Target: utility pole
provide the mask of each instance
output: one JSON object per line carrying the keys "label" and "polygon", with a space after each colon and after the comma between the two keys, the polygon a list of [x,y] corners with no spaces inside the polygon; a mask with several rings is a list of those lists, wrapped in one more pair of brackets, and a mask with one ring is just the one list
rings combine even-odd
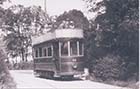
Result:
{"label": "utility pole", "polygon": [[[47,0],[44,0],[44,6],[45,16],[46,24],[50,23],[50,21],[47,11]],[[47,31],[49,30],[47,29],[46,29]]]}
{"label": "utility pole", "polygon": [[47,13],[46,2],[46,0],[44,0],[44,7],[45,13]]}

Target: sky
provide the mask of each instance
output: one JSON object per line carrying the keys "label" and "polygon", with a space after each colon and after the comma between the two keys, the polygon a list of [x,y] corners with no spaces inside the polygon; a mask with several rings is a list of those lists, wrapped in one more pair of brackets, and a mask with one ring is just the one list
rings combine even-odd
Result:
{"label": "sky", "polygon": [[[68,11],[74,9],[80,10],[86,14],[87,16],[87,12],[85,2],[82,0],[46,0],[46,3],[47,13],[50,15],[59,15],[63,13],[64,11]],[[5,3],[4,6],[6,8],[7,8],[12,5],[15,5],[20,4],[25,6],[26,7],[35,5],[37,6],[41,6],[43,10],[44,8],[44,2],[45,0],[11,0],[11,1],[10,5],[9,3]]]}

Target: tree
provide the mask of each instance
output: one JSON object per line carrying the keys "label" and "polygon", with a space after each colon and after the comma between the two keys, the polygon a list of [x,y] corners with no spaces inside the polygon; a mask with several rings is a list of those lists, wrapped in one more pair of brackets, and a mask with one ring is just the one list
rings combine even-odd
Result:
{"label": "tree", "polygon": [[4,23],[3,26],[3,30],[7,33],[5,37],[5,39],[7,43],[7,48],[9,52],[12,57],[21,56],[21,57],[23,61],[27,61],[28,46],[29,47],[31,47],[31,36],[33,35],[37,35],[43,32],[44,25],[45,25],[48,19],[44,16],[47,15],[42,11],[40,7],[29,7],[25,8],[24,6],[20,5],[16,6],[13,6],[7,9],[5,13],[5,17],[3,19]]}
{"label": "tree", "polygon": [[82,12],[74,9],[72,10],[68,11],[70,12],[65,12],[61,15],[57,17],[55,22],[54,25],[55,25],[54,28],[56,29],[71,28],[79,28],[85,30],[89,29],[88,28],[88,25],[89,23],[87,19]]}
{"label": "tree", "polygon": [[[98,47],[102,49],[105,53],[106,54],[110,54],[119,55],[126,60],[124,60],[125,64],[125,68],[128,70],[126,72],[127,76],[125,75],[122,76],[126,76],[126,78],[127,78],[136,72],[138,73],[138,51],[138,29],[138,23],[139,25],[138,16],[138,0],[102,0],[101,2],[95,3],[94,1],[96,0],[86,0],[87,3],[89,3],[90,11],[93,12],[100,12],[101,8],[103,10],[104,8],[105,12],[106,13],[96,13],[98,14],[96,19],[93,21],[95,25],[96,31],[94,29],[94,38],[92,38],[97,45],[98,43]],[[89,55],[91,55],[93,54],[92,49],[89,53]],[[108,51],[105,51],[106,49]],[[97,56],[100,57],[100,56],[101,55]],[[95,39],[98,38],[100,39]],[[90,48],[92,48],[91,46]],[[91,60],[93,60],[92,58]]]}
{"label": "tree", "polygon": [[33,28],[32,33],[33,37],[35,35],[39,35],[45,33],[46,33],[46,30],[47,32],[50,27],[49,25],[51,25],[52,21],[51,22],[51,17],[49,17],[49,15],[43,11],[41,7],[39,6],[40,7],[32,6],[34,7],[29,7],[31,13],[33,17],[31,25],[32,28],[33,26],[32,30]]}
{"label": "tree", "polygon": [[31,19],[31,12],[30,14],[29,10],[23,8],[25,7],[22,6],[18,6],[16,7],[18,11],[19,9],[19,11],[14,13],[11,9],[15,9],[14,7],[11,8],[6,11],[4,21],[5,21],[4,24],[5,30],[7,33],[6,37],[5,35],[5,39],[7,42],[7,49],[8,49],[10,54],[14,57],[21,54],[23,62],[24,60],[25,62],[25,58],[24,55],[29,45],[31,45],[30,39],[29,38],[27,34],[28,31],[29,33],[29,27],[31,23],[30,17]]}
{"label": "tree", "polygon": [[[3,50],[5,49],[0,49],[0,88],[3,89],[15,89],[15,83],[13,83],[13,77],[12,79],[9,73],[8,68],[5,62],[5,59],[7,59],[7,56],[5,52]],[[1,42],[1,44],[2,44],[2,43]]]}
{"label": "tree", "polygon": [[2,4],[7,1],[10,1],[8,0],[0,0],[0,4]]}
{"label": "tree", "polygon": [[[4,59],[7,59],[7,55],[5,51],[4,52],[5,48],[4,50],[5,46],[4,43],[2,39],[2,37],[0,37],[1,38],[0,41],[0,89],[15,89],[16,87],[15,83],[14,83],[12,78],[11,78],[10,74],[6,65],[6,61],[5,63],[6,60]],[[1,7],[0,8],[0,28],[2,24],[2,19],[4,15],[5,10]],[[6,1],[8,0],[0,0],[0,4],[1,4]]]}

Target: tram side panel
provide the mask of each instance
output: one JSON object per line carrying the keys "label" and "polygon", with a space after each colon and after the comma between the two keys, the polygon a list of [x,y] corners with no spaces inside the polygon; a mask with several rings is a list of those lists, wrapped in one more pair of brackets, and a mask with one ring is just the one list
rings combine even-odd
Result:
{"label": "tram side panel", "polygon": [[[45,72],[50,71],[54,71],[57,70],[53,67],[55,66],[53,59],[53,54],[52,52],[50,56],[47,55],[48,50],[47,52],[48,48],[47,50],[48,47],[52,47],[52,45],[47,43],[42,43],[44,44],[40,44],[33,47],[34,51],[34,71],[36,72],[41,71],[39,72],[44,71]],[[41,51],[39,51],[40,49],[41,47]]]}
{"label": "tram side panel", "polygon": [[53,65],[55,64],[52,62],[52,58],[41,58],[37,59],[34,59],[34,70],[37,71],[50,71],[54,70]]}

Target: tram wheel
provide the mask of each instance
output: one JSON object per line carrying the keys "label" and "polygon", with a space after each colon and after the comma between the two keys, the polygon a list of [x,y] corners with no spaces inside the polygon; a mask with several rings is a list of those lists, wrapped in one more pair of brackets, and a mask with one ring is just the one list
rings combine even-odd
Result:
{"label": "tram wheel", "polygon": [[52,79],[54,77],[54,73],[51,71],[47,71],[45,74],[46,78]]}

